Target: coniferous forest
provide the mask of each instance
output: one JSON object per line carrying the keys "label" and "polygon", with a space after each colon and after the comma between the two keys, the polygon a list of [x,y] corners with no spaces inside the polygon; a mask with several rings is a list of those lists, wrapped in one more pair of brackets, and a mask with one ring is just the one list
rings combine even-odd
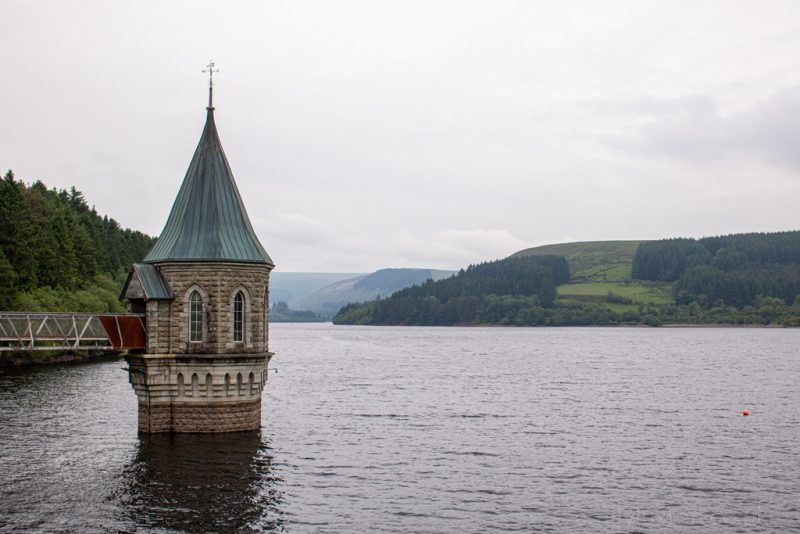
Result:
{"label": "coniferous forest", "polygon": [[545,314],[545,308],[551,308],[557,295],[555,286],[568,282],[570,277],[568,264],[563,256],[545,256],[514,257],[472,266],[451,277],[437,281],[429,280],[421,285],[416,285],[396,292],[389,298],[362,304],[351,304],[343,308],[333,320],[338,324],[395,324],[418,325],[444,325],[478,323],[499,324],[513,310],[515,316],[521,313],[526,315],[529,321]]}
{"label": "coniferous forest", "polygon": [[792,304],[800,292],[800,231],[789,232],[740,234],[699,239],[671,239],[644,243],[637,248],[632,271],[634,278],[643,280],[673,282],[676,301],[679,305],[695,302],[701,305],[712,304],[741,307],[753,304],[757,297],[772,297],[780,299],[786,304]]}
{"label": "coniferous forest", "polygon": [[0,310],[51,311],[119,312],[125,311],[117,297],[131,264],[142,259],[154,243],[155,239],[140,232],[122,228],[115,220],[99,215],[74,187],[69,190],[48,189],[40,180],[28,185],[16,179],[10,170],[0,181]]}

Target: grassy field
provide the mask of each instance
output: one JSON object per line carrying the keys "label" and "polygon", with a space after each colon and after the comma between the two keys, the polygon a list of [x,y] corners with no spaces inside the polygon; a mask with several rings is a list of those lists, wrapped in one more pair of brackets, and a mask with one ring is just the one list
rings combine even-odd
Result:
{"label": "grassy field", "polygon": [[[527,249],[516,253],[511,257],[552,254],[564,256],[570,266],[571,282],[557,287],[560,301],[587,301],[600,303],[617,312],[636,310],[639,304],[667,304],[673,302],[670,284],[660,284],[631,280],[631,272],[634,255],[641,241],[599,241],[556,244]],[[623,298],[631,299],[631,304],[607,302],[609,292]]]}
{"label": "grassy field", "polygon": [[570,267],[573,282],[621,282],[630,278],[633,259],[637,248],[642,241],[600,241],[598,242],[588,242],[568,243],[549,245],[523,250],[511,255],[514,257],[532,255],[560,255],[565,257]]}

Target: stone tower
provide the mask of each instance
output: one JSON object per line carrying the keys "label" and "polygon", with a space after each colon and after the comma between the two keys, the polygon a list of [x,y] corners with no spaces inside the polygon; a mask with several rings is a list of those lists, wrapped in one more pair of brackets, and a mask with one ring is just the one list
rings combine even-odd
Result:
{"label": "stone tower", "polygon": [[268,349],[269,274],[275,265],[256,237],[221,145],[215,122],[210,88],[205,127],[165,226],[156,244],[141,263],[133,266],[122,293],[131,312],[145,313],[147,345],[143,354],[128,354],[129,377],[138,398],[138,425],[141,432],[224,432],[258,429],[261,421],[261,393],[267,379],[267,366],[273,354]]}

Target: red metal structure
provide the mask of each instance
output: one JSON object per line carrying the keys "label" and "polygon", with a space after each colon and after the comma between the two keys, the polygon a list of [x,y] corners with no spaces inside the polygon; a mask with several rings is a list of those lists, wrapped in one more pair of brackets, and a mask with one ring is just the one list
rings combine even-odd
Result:
{"label": "red metal structure", "polygon": [[44,313],[22,312],[0,312],[0,352],[36,351],[119,350],[137,350],[146,348],[147,334],[144,314],[112,314],[98,315],[82,313]]}
{"label": "red metal structure", "polygon": [[110,341],[115,350],[130,350],[145,349],[147,341],[147,334],[144,315],[140,314],[130,314],[126,315],[103,315],[97,316],[107,334]]}

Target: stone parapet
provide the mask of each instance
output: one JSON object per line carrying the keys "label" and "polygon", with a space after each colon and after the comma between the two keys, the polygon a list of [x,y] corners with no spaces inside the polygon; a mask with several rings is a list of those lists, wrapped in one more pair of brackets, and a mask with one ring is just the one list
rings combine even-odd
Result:
{"label": "stone parapet", "polygon": [[252,354],[197,355],[191,354],[132,354],[127,357],[130,381],[138,397],[139,413],[139,429],[143,432],[222,432],[258,429],[260,425],[261,394],[268,377],[267,367],[273,353]]}

